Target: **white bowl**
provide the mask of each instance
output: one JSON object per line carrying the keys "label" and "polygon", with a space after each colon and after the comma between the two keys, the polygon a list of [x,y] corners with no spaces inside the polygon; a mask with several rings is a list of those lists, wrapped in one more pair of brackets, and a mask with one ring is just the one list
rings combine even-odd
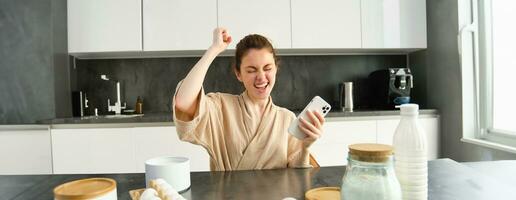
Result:
{"label": "white bowl", "polygon": [[160,178],[164,179],[166,182],[172,186],[174,190],[181,192],[185,191],[189,188],[191,183],[190,176],[190,168],[189,159],[185,157],[159,157],[150,159],[145,162],[145,170],[146,186],[150,188],[149,181]]}

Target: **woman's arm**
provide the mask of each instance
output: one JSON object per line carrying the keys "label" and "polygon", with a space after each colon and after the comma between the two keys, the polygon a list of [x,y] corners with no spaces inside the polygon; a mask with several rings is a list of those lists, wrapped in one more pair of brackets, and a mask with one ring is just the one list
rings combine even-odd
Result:
{"label": "woman's arm", "polygon": [[213,43],[204,54],[183,80],[183,81],[175,96],[175,108],[184,113],[188,116],[190,120],[193,119],[199,101],[198,96],[202,86],[205,76],[210,65],[217,55],[225,50],[229,44],[232,40],[231,36],[230,36],[225,28],[216,28],[213,33]]}

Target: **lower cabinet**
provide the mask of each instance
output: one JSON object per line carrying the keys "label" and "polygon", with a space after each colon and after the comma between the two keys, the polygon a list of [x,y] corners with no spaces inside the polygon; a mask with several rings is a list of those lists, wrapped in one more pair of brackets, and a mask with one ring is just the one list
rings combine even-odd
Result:
{"label": "lower cabinet", "polygon": [[[179,141],[175,126],[157,126],[153,127],[102,128],[52,129],[51,133],[52,143],[53,173],[58,174],[123,173],[143,173],[145,169],[145,161],[151,158],[162,156],[183,156],[189,158],[191,171],[209,171],[209,156],[205,149],[198,145],[194,145],[187,142]],[[312,154],[321,166],[347,165],[348,145],[356,143],[375,143],[392,144],[392,139],[396,128],[399,122],[399,118],[392,118],[386,119],[362,119],[341,121],[329,121],[325,123],[323,136],[313,144],[310,150]],[[420,122],[427,136],[428,146],[428,159],[438,159],[439,139],[439,117],[420,117]],[[23,158],[24,153],[16,156]],[[35,155],[41,151],[29,155]],[[12,159],[16,157],[11,155]]]}
{"label": "lower cabinet", "polygon": [[129,128],[87,128],[83,129],[52,129],[52,148],[54,171],[55,174],[73,174],[106,173],[128,173],[135,172],[134,145],[134,139],[131,133],[133,131]]}
{"label": "lower cabinet", "polygon": [[[329,121],[324,124],[324,135],[310,147],[310,151],[321,167],[322,166],[329,166],[346,165],[347,161],[348,145],[356,143],[372,143],[393,144],[393,136],[399,122],[400,118],[390,118],[392,119],[364,120],[342,121]],[[419,122],[427,136],[428,152],[428,160],[438,159],[439,139],[439,117],[420,117]]]}
{"label": "lower cabinet", "polygon": [[160,156],[182,156],[190,158],[191,171],[209,171],[209,156],[202,147],[185,142],[179,140],[174,126],[162,126],[158,127],[101,128],[61,129],[52,129],[52,141],[54,172],[56,174],[71,174],[114,173],[141,173],[145,172],[145,160]]}
{"label": "lower cabinet", "polygon": [[209,171],[209,156],[205,149],[200,146],[185,142],[179,140],[175,126],[168,126],[166,127],[138,127],[133,129],[134,137],[136,142],[135,145],[135,154],[136,172],[142,173],[145,172],[145,161],[151,158],[162,156],[180,156],[190,158],[190,167],[191,171]]}
{"label": "lower cabinet", "polygon": [[52,168],[51,145],[50,132],[48,127],[44,127],[35,129],[14,129],[10,130],[0,127],[0,175],[10,175],[33,174],[52,174]]}
{"label": "lower cabinet", "polygon": [[309,148],[312,154],[319,164],[321,166],[329,166],[346,165],[347,161],[348,145],[356,143],[376,143],[376,121],[372,121],[350,121],[326,122],[323,128],[324,134]]}

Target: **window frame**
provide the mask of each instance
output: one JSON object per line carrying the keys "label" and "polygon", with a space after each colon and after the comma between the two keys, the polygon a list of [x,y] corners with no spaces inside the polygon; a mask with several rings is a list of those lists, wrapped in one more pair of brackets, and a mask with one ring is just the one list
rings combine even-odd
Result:
{"label": "window frame", "polygon": [[463,134],[462,141],[509,152],[516,153],[516,134],[508,131],[493,129],[493,76],[492,27],[491,0],[459,0],[458,5],[459,13],[459,21],[458,44],[459,56],[461,65],[462,81]]}

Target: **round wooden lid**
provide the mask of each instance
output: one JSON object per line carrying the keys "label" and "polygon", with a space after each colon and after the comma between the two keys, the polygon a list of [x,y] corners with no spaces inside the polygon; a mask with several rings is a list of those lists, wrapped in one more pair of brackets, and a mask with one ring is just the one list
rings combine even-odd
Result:
{"label": "round wooden lid", "polygon": [[61,200],[70,200],[89,199],[98,197],[106,194],[116,189],[116,181],[112,179],[108,178],[89,178],[87,179],[82,179],[69,182],[60,185],[54,188],[54,198]]}
{"label": "round wooden lid", "polygon": [[340,200],[340,188],[336,187],[318,187],[320,188],[315,188],[307,191],[305,194],[305,199],[308,200]]}
{"label": "round wooden lid", "polygon": [[349,145],[349,152],[351,156],[355,159],[362,161],[375,162],[382,162],[386,160],[386,158],[387,158],[393,154],[393,147],[390,145],[371,143],[360,143],[362,144],[357,144]]}

